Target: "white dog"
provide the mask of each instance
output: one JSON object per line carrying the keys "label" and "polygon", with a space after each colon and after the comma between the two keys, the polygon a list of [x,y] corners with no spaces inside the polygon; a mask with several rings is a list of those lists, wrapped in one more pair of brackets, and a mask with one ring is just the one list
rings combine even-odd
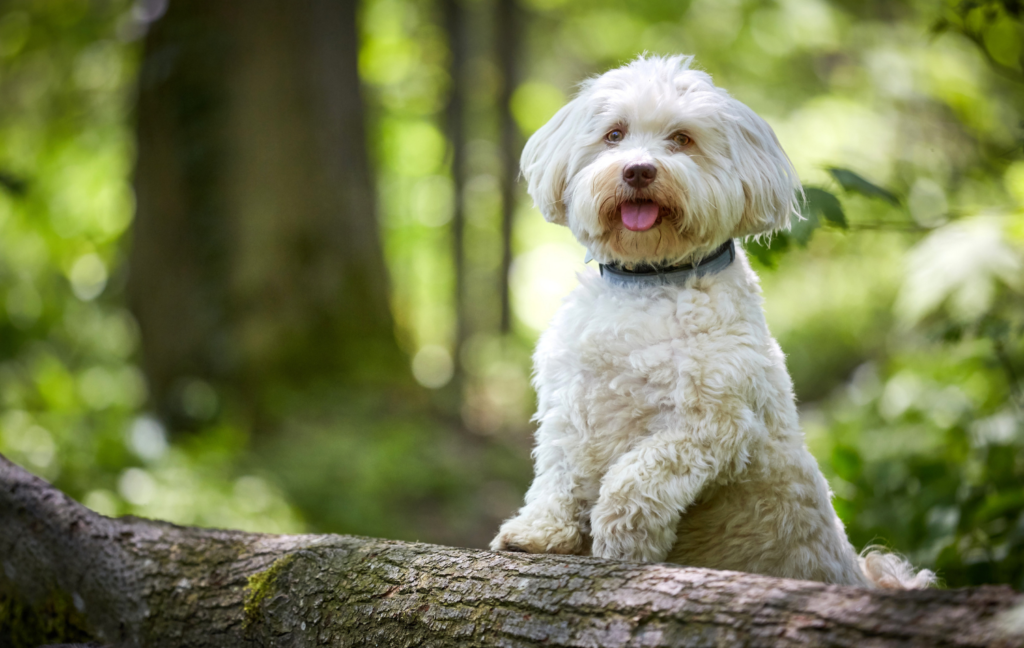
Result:
{"label": "white dog", "polygon": [[899,557],[875,551],[858,558],[831,504],[829,488],[803,438],[782,351],[767,330],[758,280],[734,239],[789,227],[790,216],[797,216],[800,183],[769,124],[689,65],[693,58],[649,56],[584,83],[579,94],[528,141],[521,160],[530,195],[548,221],[567,226],[601,265],[601,274],[583,274],[535,351],[535,386],[539,397],[535,476],[519,514],[502,525],[491,549],[589,555],[633,561],[662,561],[850,585],[923,588],[935,579],[930,571],[916,573]]}

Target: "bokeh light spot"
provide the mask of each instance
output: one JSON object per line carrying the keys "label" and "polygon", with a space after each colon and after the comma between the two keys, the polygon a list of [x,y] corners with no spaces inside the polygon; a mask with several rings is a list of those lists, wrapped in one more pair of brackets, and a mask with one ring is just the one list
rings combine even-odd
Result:
{"label": "bokeh light spot", "polygon": [[117,516],[119,512],[119,502],[115,493],[105,489],[98,489],[89,492],[83,499],[83,504],[90,509],[102,515],[109,517]]}
{"label": "bokeh light spot", "polygon": [[526,82],[517,87],[512,96],[510,107],[514,118],[521,131],[525,135],[530,135],[538,129],[552,117],[566,102],[566,97],[564,93],[553,85],[539,82]]}
{"label": "bokeh light spot", "polygon": [[438,389],[448,384],[454,374],[454,365],[452,357],[448,350],[438,345],[424,345],[414,356],[412,362],[412,369],[414,377],[422,386],[432,389]]}
{"label": "bokeh light spot", "polygon": [[106,266],[96,253],[89,253],[78,258],[72,266],[69,274],[69,278],[74,294],[83,301],[90,301],[100,295],[106,287],[108,276]]}
{"label": "bokeh light spot", "polygon": [[158,459],[166,453],[168,446],[166,432],[163,425],[154,416],[144,415],[135,419],[130,426],[128,436],[129,447],[140,458],[151,461]]}
{"label": "bokeh light spot", "polygon": [[156,482],[148,472],[140,468],[129,468],[123,472],[118,481],[118,491],[126,501],[137,506],[143,506],[151,502],[156,494],[157,488]]}

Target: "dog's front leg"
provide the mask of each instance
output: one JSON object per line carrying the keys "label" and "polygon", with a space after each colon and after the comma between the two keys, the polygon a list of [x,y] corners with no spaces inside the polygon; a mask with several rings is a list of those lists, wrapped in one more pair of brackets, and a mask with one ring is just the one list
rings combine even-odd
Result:
{"label": "dog's front leg", "polygon": [[579,500],[573,495],[574,481],[570,463],[559,448],[541,445],[537,450],[536,476],[527,493],[525,504],[515,516],[504,523],[489,547],[495,551],[521,551],[531,553],[580,554],[586,553],[587,539],[579,528]]}
{"label": "dog's front leg", "polygon": [[704,421],[689,430],[652,434],[615,461],[603,478],[598,499],[591,513],[592,555],[613,559],[649,562],[664,562],[676,539],[676,530],[682,513],[694,503],[708,483],[745,465],[753,428],[748,425]]}

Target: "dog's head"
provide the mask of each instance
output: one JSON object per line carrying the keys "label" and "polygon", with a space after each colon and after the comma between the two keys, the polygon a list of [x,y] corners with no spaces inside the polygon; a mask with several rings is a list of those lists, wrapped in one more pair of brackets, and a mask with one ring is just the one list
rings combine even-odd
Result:
{"label": "dog's head", "polygon": [[708,74],[690,68],[692,57],[643,56],[626,65],[583,83],[580,93],[531,137],[524,148],[521,163],[531,197],[548,221],[569,226],[578,240],[600,261],[626,265],[675,263],[704,255],[729,239],[789,227],[790,215],[798,213],[796,193],[801,189],[795,171],[769,125],[750,109],[713,84]]}

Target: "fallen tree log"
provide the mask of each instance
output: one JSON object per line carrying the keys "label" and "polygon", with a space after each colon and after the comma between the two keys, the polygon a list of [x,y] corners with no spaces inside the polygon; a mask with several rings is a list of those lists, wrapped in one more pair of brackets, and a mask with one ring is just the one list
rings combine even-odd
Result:
{"label": "fallen tree log", "polygon": [[183,527],[135,518],[110,519],[97,515],[0,455],[0,645],[18,647],[48,643],[97,641],[107,645],[159,647],[312,646],[853,646],[1022,646],[1024,637],[1002,620],[1024,603],[1024,596],[1006,587],[897,592],[862,589],[662,564],[621,563],[586,557],[510,554],[335,535],[279,536]]}

